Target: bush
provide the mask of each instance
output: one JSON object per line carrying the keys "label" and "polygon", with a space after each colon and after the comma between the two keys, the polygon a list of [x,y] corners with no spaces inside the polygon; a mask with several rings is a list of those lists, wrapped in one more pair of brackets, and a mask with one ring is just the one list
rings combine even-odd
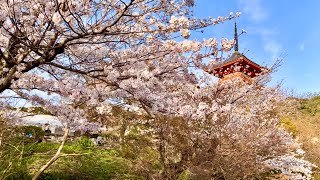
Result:
{"label": "bush", "polygon": [[32,176],[26,171],[22,169],[15,169],[15,172],[12,173],[4,179],[9,180],[18,180],[16,179],[23,180],[27,180],[32,178]]}
{"label": "bush", "polygon": [[94,142],[93,144],[92,140],[87,137],[82,137],[77,140],[77,144],[83,148],[90,148],[94,147]]}
{"label": "bush", "polygon": [[300,107],[299,105],[298,110],[302,110],[303,112],[307,114],[312,114],[310,115],[314,116],[318,113],[320,112],[320,96],[315,96],[309,99],[306,99],[300,100]]}
{"label": "bush", "polygon": [[23,134],[27,137],[26,142],[38,142],[42,141],[45,134],[45,133],[40,127],[34,126],[25,126],[21,127],[21,130]]}
{"label": "bush", "polygon": [[292,133],[293,136],[296,137],[298,130],[297,126],[292,122],[291,118],[287,117],[283,117],[281,118],[280,119],[280,123],[283,128],[289,132]]}
{"label": "bush", "polygon": [[184,170],[178,177],[177,179],[180,180],[190,180],[191,178],[191,172],[188,170]]}

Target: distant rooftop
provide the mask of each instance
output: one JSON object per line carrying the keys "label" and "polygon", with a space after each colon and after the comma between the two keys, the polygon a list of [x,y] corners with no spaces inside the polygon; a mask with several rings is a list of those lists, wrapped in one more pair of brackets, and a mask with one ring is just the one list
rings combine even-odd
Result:
{"label": "distant rooftop", "polygon": [[52,125],[55,126],[63,126],[62,124],[57,117],[49,115],[29,115],[31,116],[26,116],[22,118],[21,119],[23,123],[31,125],[46,124]]}

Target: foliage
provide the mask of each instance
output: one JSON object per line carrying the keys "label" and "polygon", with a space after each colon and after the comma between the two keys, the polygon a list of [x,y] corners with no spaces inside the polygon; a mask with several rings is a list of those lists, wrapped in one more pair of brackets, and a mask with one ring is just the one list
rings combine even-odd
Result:
{"label": "foliage", "polygon": [[22,135],[26,137],[25,140],[27,142],[35,142],[40,141],[40,142],[42,141],[45,134],[45,133],[42,129],[42,128],[35,126],[23,126],[21,127]]}
{"label": "foliage", "polygon": [[26,173],[27,171],[25,164],[26,164],[23,160],[24,155],[25,151],[25,146],[28,146],[29,142],[34,142],[34,139],[26,138],[23,134],[23,128],[15,127],[7,123],[6,119],[1,119],[0,134],[0,179],[29,179],[30,175]]}
{"label": "foliage", "polygon": [[320,96],[315,96],[308,99],[301,99],[300,102],[300,107],[299,105],[298,109],[305,113],[312,114],[310,115],[314,116],[318,113],[320,113]]}
{"label": "foliage", "polygon": [[290,117],[282,117],[281,116],[280,121],[281,126],[285,128],[288,132],[292,133],[293,136],[296,137],[298,130],[296,125],[295,125]]}
{"label": "foliage", "polygon": [[82,137],[77,140],[77,144],[80,144],[78,145],[84,148],[91,148],[95,145],[94,144],[88,137]]}
{"label": "foliage", "polygon": [[177,180],[190,180],[191,178],[191,172],[189,170],[185,170],[178,176]]}
{"label": "foliage", "polygon": [[46,114],[51,115],[49,111],[46,110],[41,107],[22,107],[18,109],[21,111],[26,112],[34,114]]}
{"label": "foliage", "polygon": [[[78,143],[67,143],[64,153],[89,153],[82,156],[68,157],[61,158],[58,163],[54,165],[39,178],[42,179],[110,179],[118,178],[123,179],[142,179],[131,170],[132,162],[119,156],[118,150],[107,150],[94,148],[89,150]],[[31,179],[31,176],[36,169],[49,158],[51,153],[54,153],[53,149],[57,148],[59,144],[45,143],[39,143],[37,144],[29,144],[25,146],[22,159],[13,161],[12,167],[16,167],[11,172],[7,179]],[[15,151],[7,151],[13,155],[11,156],[16,156]],[[1,160],[3,163],[9,161],[9,158]]]}

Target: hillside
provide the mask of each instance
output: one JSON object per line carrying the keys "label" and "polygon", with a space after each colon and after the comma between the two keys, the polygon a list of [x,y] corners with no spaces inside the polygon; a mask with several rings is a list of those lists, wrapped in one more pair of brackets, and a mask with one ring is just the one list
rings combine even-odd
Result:
{"label": "hillside", "polygon": [[[306,159],[312,162],[320,168],[320,96],[316,96],[308,99],[295,99],[295,109],[291,110],[291,114],[282,118],[282,121],[286,129],[292,132],[294,136],[296,136],[302,144],[303,149],[306,151]],[[315,174],[315,179],[320,179],[320,169],[316,169]]]}

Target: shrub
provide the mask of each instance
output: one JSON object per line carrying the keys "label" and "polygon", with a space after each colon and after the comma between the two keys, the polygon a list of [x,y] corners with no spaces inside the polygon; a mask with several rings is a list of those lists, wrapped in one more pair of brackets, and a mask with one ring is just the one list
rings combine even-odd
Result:
{"label": "shrub", "polygon": [[27,137],[26,142],[37,142],[42,141],[43,137],[44,137],[45,133],[40,127],[34,126],[24,126],[20,128],[22,129],[21,130],[23,134]]}
{"label": "shrub", "polygon": [[82,137],[77,140],[77,144],[83,148],[90,148],[94,147],[94,142],[93,144],[92,140],[87,137]]}
{"label": "shrub", "polygon": [[280,125],[289,132],[292,133],[293,136],[296,137],[298,130],[297,126],[292,122],[291,118],[287,117],[284,117],[280,118]]}
{"label": "shrub", "polygon": [[184,170],[178,177],[177,179],[180,180],[190,180],[191,178],[191,172],[188,170]]}

